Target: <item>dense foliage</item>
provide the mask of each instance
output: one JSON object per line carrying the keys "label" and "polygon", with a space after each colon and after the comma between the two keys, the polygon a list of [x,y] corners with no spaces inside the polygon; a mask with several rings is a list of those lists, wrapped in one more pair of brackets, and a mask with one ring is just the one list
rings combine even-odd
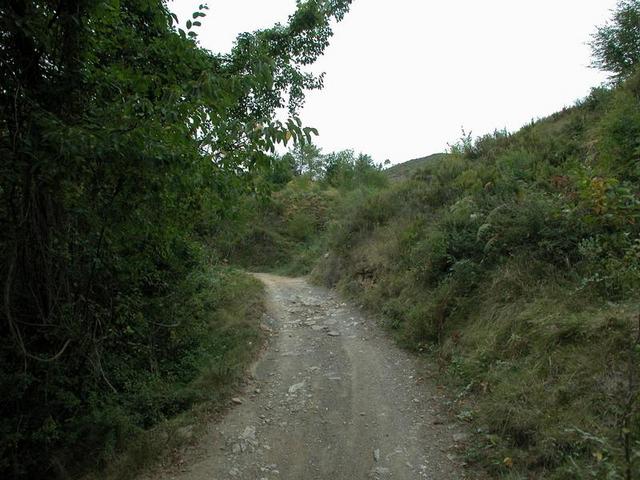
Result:
{"label": "dense foliage", "polygon": [[[240,36],[230,54],[216,54],[198,47],[196,32],[207,9],[204,5],[181,26],[162,0],[95,1],[9,0],[0,4],[0,272],[3,284],[0,329],[0,475],[6,478],[49,478],[71,474],[80,466],[93,467],[108,458],[135,429],[148,427],[188,406],[193,400],[180,386],[187,386],[213,352],[224,355],[225,345],[213,350],[209,338],[217,336],[216,311],[225,306],[224,287],[212,288],[221,274],[211,268],[219,254],[206,238],[222,226],[236,197],[256,184],[249,178],[257,166],[267,167],[275,143],[308,139],[313,131],[294,118],[306,90],[321,87],[323,79],[303,72],[324,50],[331,35],[330,21],[341,19],[348,9],[349,0],[312,0],[301,2],[287,24]],[[280,107],[287,107],[291,118],[282,124],[273,117]]]}
{"label": "dense foliage", "polygon": [[632,74],[640,61],[640,0],[620,0],[610,22],[600,27],[593,36],[591,44],[594,56],[593,62],[594,66],[611,73],[614,80],[622,80]]}
{"label": "dense foliage", "polygon": [[371,157],[365,154],[356,154],[350,150],[324,154],[312,142],[297,146],[282,156],[275,156],[271,163],[271,167],[255,177],[258,192],[271,192],[268,197],[247,193],[240,198],[234,208],[233,227],[221,229],[214,238],[216,243],[229,262],[249,269],[272,270],[288,274],[301,274],[310,272],[318,257],[326,251],[326,228],[329,222],[339,214],[338,206],[349,198],[382,188],[388,183],[380,165],[375,163]]}

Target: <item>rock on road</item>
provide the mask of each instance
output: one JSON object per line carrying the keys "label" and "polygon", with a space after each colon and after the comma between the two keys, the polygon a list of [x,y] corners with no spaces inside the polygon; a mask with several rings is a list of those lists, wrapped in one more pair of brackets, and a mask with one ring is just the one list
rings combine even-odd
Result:
{"label": "rock on road", "polygon": [[466,478],[453,452],[454,440],[466,437],[455,425],[447,425],[446,414],[439,413],[440,396],[435,387],[422,380],[414,358],[398,348],[379,327],[356,308],[343,303],[332,291],[310,285],[304,280],[257,274],[267,287],[268,309],[264,321],[273,332],[269,346],[255,366],[250,384],[243,395],[234,399],[236,404],[219,422],[209,425],[206,434],[198,443],[195,453],[187,454],[182,465],[163,469],[148,477],[159,480],[296,479],[415,479],[452,480]]}

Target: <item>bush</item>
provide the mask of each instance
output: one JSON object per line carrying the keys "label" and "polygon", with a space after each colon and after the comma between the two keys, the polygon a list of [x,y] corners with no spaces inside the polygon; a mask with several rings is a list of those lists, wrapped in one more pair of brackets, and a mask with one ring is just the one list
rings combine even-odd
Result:
{"label": "bush", "polygon": [[609,101],[608,107],[597,127],[599,161],[605,170],[621,177],[636,181],[640,178],[640,70],[624,83],[623,87],[617,90]]}

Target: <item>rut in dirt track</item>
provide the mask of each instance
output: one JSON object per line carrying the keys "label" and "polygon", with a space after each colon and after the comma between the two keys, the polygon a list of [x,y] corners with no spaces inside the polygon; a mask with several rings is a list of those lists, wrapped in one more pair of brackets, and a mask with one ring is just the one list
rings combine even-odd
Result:
{"label": "rut in dirt track", "polygon": [[437,408],[442,399],[435,388],[421,378],[424,369],[417,369],[415,359],[397,348],[384,332],[357,309],[341,302],[333,292],[309,285],[305,280],[257,274],[267,287],[268,309],[265,321],[274,332],[269,347],[255,367],[253,378],[240,404],[232,409],[219,423],[211,424],[195,451],[187,455],[183,464],[155,473],[152,478],[189,480],[264,479],[419,479],[450,480],[466,477],[455,456],[455,439],[463,443],[465,435],[453,424],[447,425],[446,416]]}

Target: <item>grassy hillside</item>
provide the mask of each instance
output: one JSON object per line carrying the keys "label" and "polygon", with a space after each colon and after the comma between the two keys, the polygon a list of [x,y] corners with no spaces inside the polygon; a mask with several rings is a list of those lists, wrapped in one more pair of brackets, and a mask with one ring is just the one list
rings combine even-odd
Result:
{"label": "grassy hillside", "polygon": [[406,180],[412,177],[417,171],[426,166],[447,156],[449,154],[443,153],[434,154],[419,158],[414,159],[398,164],[391,166],[384,171],[387,176],[392,182],[402,180]]}
{"label": "grassy hillside", "polygon": [[640,413],[638,405],[640,248],[640,74],[616,89],[597,89],[583,102],[511,134],[500,132],[474,140],[464,139],[447,155],[431,161],[407,180],[395,182],[388,189],[341,204],[340,216],[328,226],[330,254],[315,268],[315,278],[363,302],[365,306],[379,313],[401,343],[418,352],[433,355],[441,367],[442,378],[458,389],[454,410],[458,417],[472,423],[476,433],[467,460],[485,465],[493,478],[636,478],[640,469]]}

